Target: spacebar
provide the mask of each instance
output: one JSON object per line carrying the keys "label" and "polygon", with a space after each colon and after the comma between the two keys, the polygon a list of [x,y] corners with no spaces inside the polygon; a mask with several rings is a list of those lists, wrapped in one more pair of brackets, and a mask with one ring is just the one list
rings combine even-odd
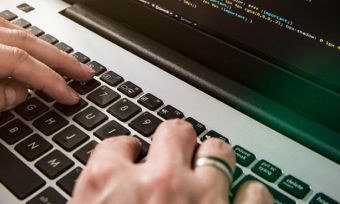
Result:
{"label": "spacebar", "polygon": [[25,198],[43,186],[46,182],[41,178],[27,166],[5,147],[0,143],[0,182],[5,186],[16,196],[20,199],[24,199]]}

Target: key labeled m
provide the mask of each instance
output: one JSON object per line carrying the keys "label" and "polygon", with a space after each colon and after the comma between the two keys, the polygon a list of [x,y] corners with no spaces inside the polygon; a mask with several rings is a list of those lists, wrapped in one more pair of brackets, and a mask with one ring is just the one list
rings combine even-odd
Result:
{"label": "key labeled m", "polygon": [[53,159],[47,162],[52,168],[56,168],[61,162],[57,160],[57,158]]}

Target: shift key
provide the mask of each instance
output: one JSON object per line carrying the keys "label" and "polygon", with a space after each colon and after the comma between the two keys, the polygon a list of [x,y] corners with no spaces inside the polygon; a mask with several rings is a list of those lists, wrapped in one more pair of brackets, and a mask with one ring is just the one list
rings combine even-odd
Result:
{"label": "shift key", "polygon": [[0,171],[0,182],[5,186],[16,196],[20,199],[24,199],[36,191],[44,185],[45,185],[45,181],[41,178],[20,160],[0,143],[0,162],[1,166]]}

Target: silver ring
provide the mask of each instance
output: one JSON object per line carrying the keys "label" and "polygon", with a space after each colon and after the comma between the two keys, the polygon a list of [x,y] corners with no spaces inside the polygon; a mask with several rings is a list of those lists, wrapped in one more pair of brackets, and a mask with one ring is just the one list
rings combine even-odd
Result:
{"label": "silver ring", "polygon": [[195,163],[195,167],[207,166],[211,166],[216,168],[226,175],[229,182],[229,187],[233,186],[232,185],[233,179],[233,171],[229,164],[227,162],[220,158],[212,156],[205,156],[207,157],[202,157],[196,160]]}

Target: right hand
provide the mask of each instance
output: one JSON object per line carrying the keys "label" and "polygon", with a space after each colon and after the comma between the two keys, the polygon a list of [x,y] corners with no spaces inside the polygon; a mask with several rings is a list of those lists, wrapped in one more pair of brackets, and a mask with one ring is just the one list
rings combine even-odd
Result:
{"label": "right hand", "polygon": [[70,105],[75,104],[79,101],[79,96],[67,84],[61,75],[65,75],[78,81],[86,81],[91,79],[94,75],[94,71],[87,66],[80,63],[72,56],[59,50],[52,45],[34,36],[23,29],[10,23],[0,17],[0,112],[10,109],[24,101],[27,97],[28,87],[42,91],[54,98],[59,102]]}
{"label": "right hand", "polygon": [[[191,124],[181,120],[171,120],[162,123],[157,129],[153,137],[149,152],[145,163],[134,163],[142,144],[135,138],[130,136],[120,137],[114,137],[103,141],[96,147],[87,165],[84,169],[77,181],[76,187],[73,192],[73,197],[68,204],[138,204],[226,204],[230,203],[228,196],[230,188],[227,176],[219,170],[211,166],[206,166],[196,167],[192,165],[192,161],[205,156],[214,156],[224,160],[229,164],[232,169],[235,169],[235,157],[233,149],[231,146],[218,139],[211,138],[202,143],[195,152],[197,136]],[[245,183],[241,186],[234,200],[233,204],[268,204],[273,203],[271,195],[265,186],[258,182],[253,181]]]}

